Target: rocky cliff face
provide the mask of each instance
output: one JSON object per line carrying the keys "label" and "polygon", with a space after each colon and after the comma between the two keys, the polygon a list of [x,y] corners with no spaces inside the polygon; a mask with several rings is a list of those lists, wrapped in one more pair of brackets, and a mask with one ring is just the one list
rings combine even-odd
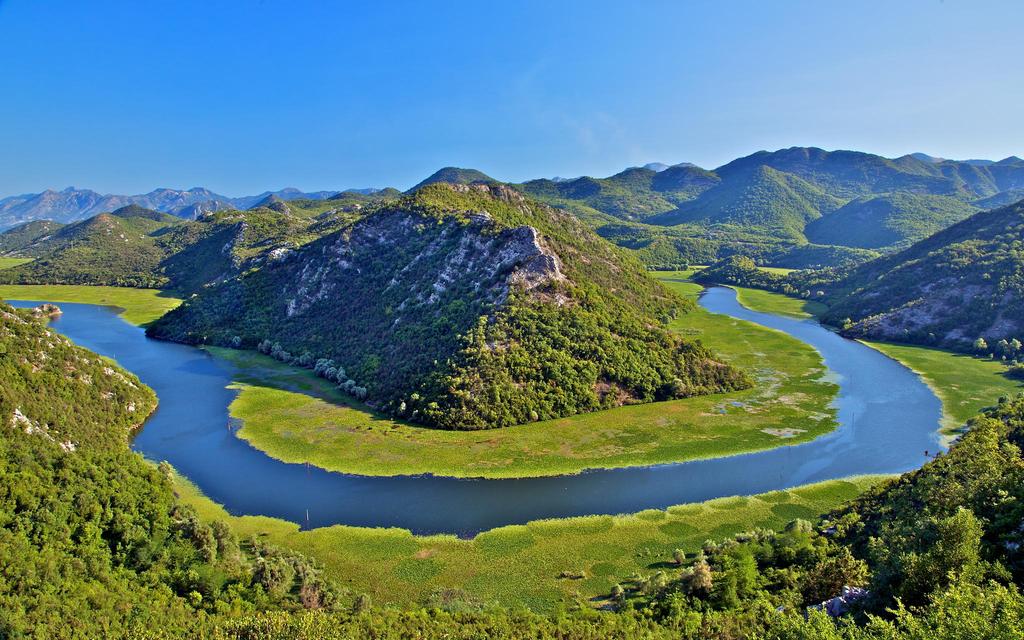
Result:
{"label": "rocky cliff face", "polygon": [[323,242],[315,250],[297,254],[289,268],[297,276],[285,280],[280,293],[287,300],[286,314],[289,318],[306,313],[317,304],[330,304],[340,288],[366,274],[381,257],[393,253],[403,254],[404,259],[384,265],[389,276],[381,294],[398,293],[401,299],[393,310],[396,323],[400,322],[406,310],[422,307],[440,307],[449,290],[470,290],[478,303],[492,307],[503,304],[514,287],[528,293],[546,284],[565,280],[558,256],[545,246],[537,230],[529,226],[499,230],[487,213],[473,213],[464,221],[452,219],[439,223],[412,212],[393,210],[374,214]]}

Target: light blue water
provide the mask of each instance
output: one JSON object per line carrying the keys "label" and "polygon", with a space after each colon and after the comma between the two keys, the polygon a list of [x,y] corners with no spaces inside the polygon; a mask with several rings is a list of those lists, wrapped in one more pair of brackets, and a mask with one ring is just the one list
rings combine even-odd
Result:
{"label": "light blue water", "polygon": [[[751,454],[660,466],[590,471],[578,475],[528,479],[470,480],[430,476],[371,477],[343,474],[275,460],[236,437],[229,428],[228,406],[236,393],[226,388],[232,379],[232,365],[193,347],[147,339],[142,330],[119,319],[109,307],[61,303],[64,314],[51,326],[84,347],[113,358],[157,392],[160,406],[133,441],[133,447],[152,460],[167,460],[231,513],[275,516],[313,527],[335,524],[407,528],[418,534],[449,533],[468,536],[491,528],[543,518],[633,512],[725,496],[760,493],[849,475],[904,472],[925,463],[925,450],[937,451],[941,403],[912,371],[872,349],[843,338],[812,321],[802,321],[756,312],[740,306],[732,289],[712,288],[700,298],[704,308],[783,331],[817,348],[841,388],[836,403],[840,428],[811,442]],[[802,424],[778,424],[778,428],[801,428]],[[39,302],[20,302],[17,306],[34,306]]]}

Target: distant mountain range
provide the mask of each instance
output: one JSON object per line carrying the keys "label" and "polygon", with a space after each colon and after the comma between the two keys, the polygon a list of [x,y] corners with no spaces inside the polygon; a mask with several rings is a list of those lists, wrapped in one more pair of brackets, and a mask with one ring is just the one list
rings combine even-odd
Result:
{"label": "distant mountain range", "polygon": [[[632,251],[647,265],[658,268],[688,263],[708,263],[739,253],[762,263],[799,268],[858,263],[902,249],[980,211],[1005,206],[1024,199],[1024,161],[1015,155],[1001,160],[949,160],[918,152],[893,159],[856,151],[829,151],[812,147],[795,147],[772,152],[760,151],[711,170],[685,162],[670,165],[658,162],[630,168],[606,178],[589,177],[540,179],[509,185],[525,194],[575,215],[607,240]],[[280,208],[294,200],[322,201],[337,195],[327,191],[308,193],[291,188],[233,199],[199,187],[185,191],[162,189],[136,196],[102,195],[89,190],[70,189],[15,196],[0,200],[0,230],[27,221],[47,219],[67,224],[132,204],[192,220],[225,209],[245,210],[262,203]],[[501,183],[473,168],[444,167],[413,187],[410,193],[431,184]],[[348,190],[348,194],[367,195],[381,190]]]}
{"label": "distant mountain range", "polygon": [[[69,223],[83,220],[99,213],[111,212],[132,204],[184,218],[194,219],[210,212],[227,209],[248,209],[272,195],[283,201],[302,199],[323,200],[335,195],[340,191],[303,192],[294,188],[287,188],[277,191],[266,191],[256,195],[237,197],[228,197],[200,187],[184,190],[161,188],[145,194],[129,195],[101,194],[91,190],[69,187],[61,191],[48,190],[40,193],[18,195],[0,199],[0,229],[35,220],[48,220],[63,223]],[[377,189],[354,189],[349,191],[362,194],[373,194]]]}

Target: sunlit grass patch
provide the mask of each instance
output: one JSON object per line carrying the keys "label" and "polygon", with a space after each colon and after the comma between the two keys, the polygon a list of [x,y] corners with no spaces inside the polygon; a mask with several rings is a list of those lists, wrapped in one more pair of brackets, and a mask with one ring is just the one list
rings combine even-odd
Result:
{"label": "sunlit grass patch", "polygon": [[124,320],[137,325],[146,325],[180,304],[182,300],[169,296],[161,290],[102,286],[72,285],[0,285],[0,299],[13,300],[35,300],[59,303],[75,303],[92,304],[117,307],[123,310],[119,314]]}

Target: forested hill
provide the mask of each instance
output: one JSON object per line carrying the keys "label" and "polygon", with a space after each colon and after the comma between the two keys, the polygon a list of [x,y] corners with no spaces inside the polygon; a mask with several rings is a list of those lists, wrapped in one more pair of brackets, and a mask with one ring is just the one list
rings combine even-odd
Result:
{"label": "forested hill", "polygon": [[826,319],[845,328],[850,335],[967,347],[979,338],[995,343],[1003,339],[1024,338],[1024,205],[1023,201],[1013,205],[980,213],[928,238],[897,254],[865,264],[837,282],[831,289],[829,310]]}
{"label": "forested hill", "polygon": [[798,271],[784,276],[759,269],[751,258],[733,255],[699,272],[695,277],[702,282],[757,287],[818,300],[829,307],[821,318],[849,336],[937,345],[1013,359],[1024,355],[1018,348],[1008,349],[1006,345],[1024,340],[1024,201],[1016,204],[978,214],[893,255],[874,260],[849,270]]}
{"label": "forested hill", "polygon": [[671,334],[662,323],[691,305],[647,277],[641,264],[604,242],[571,215],[530,200],[508,186],[480,183],[469,185],[427,184],[407,197],[365,209],[347,225],[261,267],[209,289],[149,327],[150,336],[182,341],[260,348],[283,360],[318,369],[350,392],[391,413],[431,425],[462,429],[497,427],[569,415],[633,402],[647,402],[734,389],[750,384],[744,375],[721,363],[704,347]]}
{"label": "forested hill", "polygon": [[232,209],[208,213],[193,221],[132,205],[68,225],[46,222],[30,222],[0,234],[0,255],[36,258],[30,263],[0,271],[0,282],[24,284],[80,284],[167,288],[183,296],[280,256],[297,247],[344,225],[365,206],[401,195],[390,189],[368,194],[345,192],[326,199],[293,199],[285,202],[273,194],[244,212]]}
{"label": "forested hill", "polygon": [[275,609],[328,608],[351,604],[342,591],[324,581],[318,569],[302,556],[253,541],[241,542],[224,523],[202,523],[190,509],[178,505],[169,480],[170,468],[162,464],[159,469],[128,449],[128,436],[155,409],[157,398],[135,376],[47,329],[42,318],[0,302],[0,577],[0,638],[163,638],[202,637],[209,632],[210,614]]}
{"label": "forested hill", "polygon": [[0,301],[0,422],[57,445],[68,451],[126,446],[130,432],[142,424],[156,406],[156,396],[133,375],[77,346],[62,336],[47,329],[42,318],[27,310],[16,310]]}

